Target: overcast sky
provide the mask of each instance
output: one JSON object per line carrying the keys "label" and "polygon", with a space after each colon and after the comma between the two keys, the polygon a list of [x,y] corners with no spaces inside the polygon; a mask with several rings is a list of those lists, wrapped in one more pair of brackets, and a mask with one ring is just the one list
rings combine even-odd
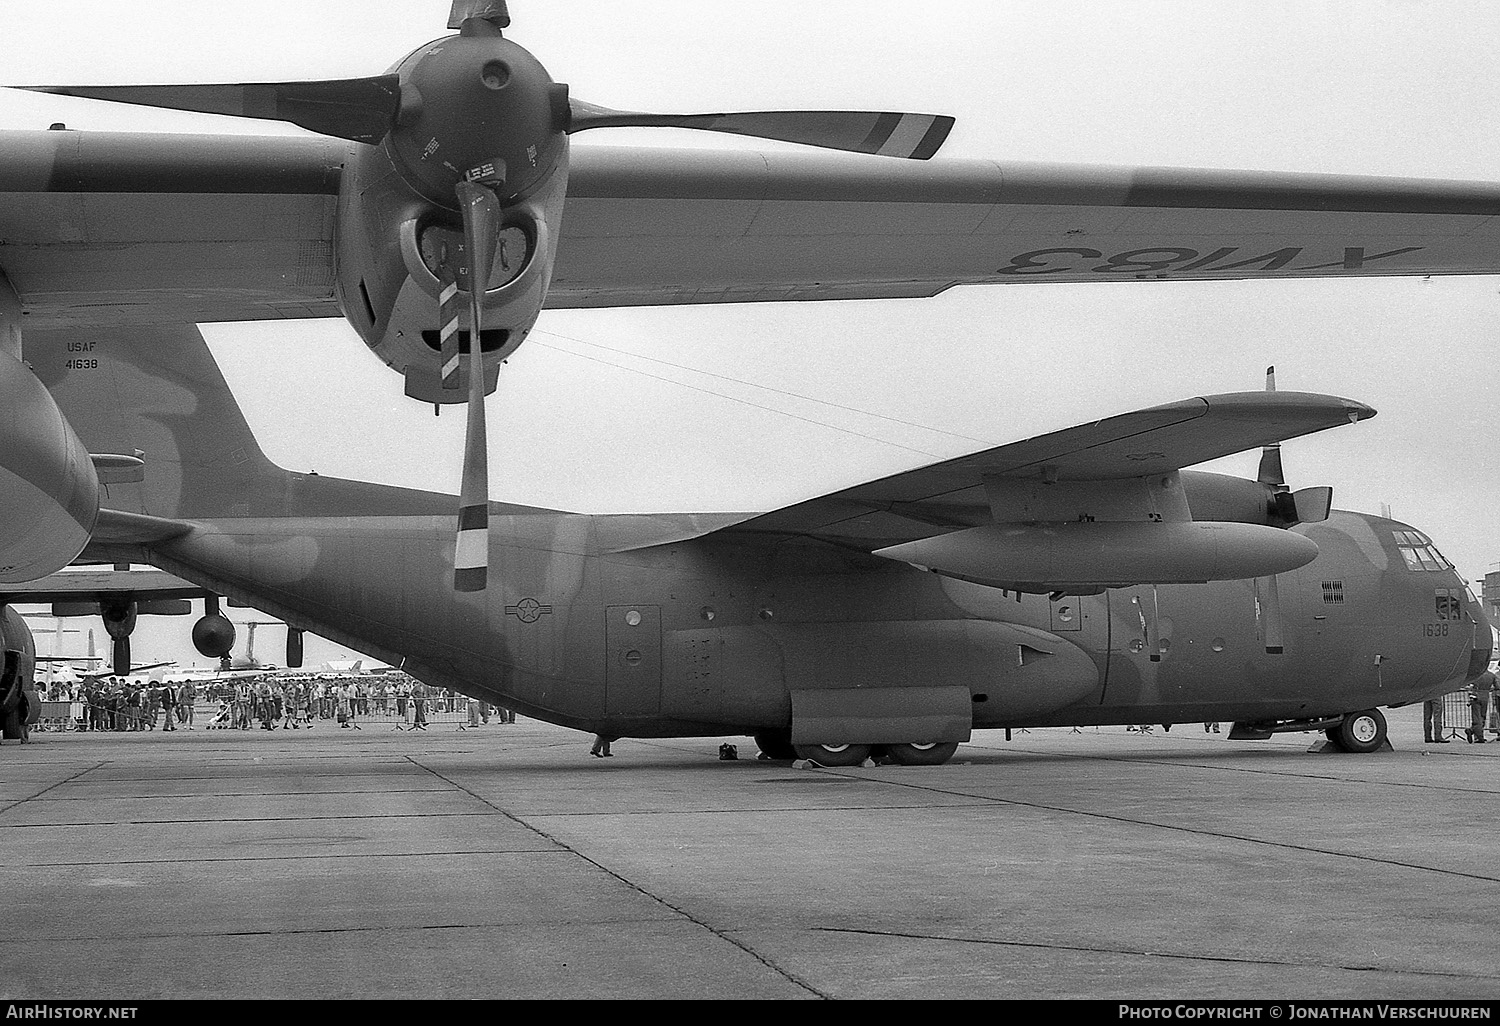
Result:
{"label": "overcast sky", "polygon": [[[1368,402],[1381,412],[1373,421],[1288,444],[1283,455],[1291,487],[1331,484],[1339,507],[1394,514],[1428,532],[1471,581],[1500,564],[1500,545],[1491,529],[1500,494],[1495,457],[1500,281],[1493,278],[972,286],[931,300],[548,313],[504,373],[489,416],[492,498],[584,512],[767,509],[953,455],[1188,396],[1261,388],[1264,366],[1275,363],[1280,388],[1335,393]],[[1500,4],[1381,0],[1294,2],[1009,3],[1001,0],[708,3],[601,0],[513,0],[511,37],[531,49],[577,97],[612,107],[673,111],[800,107],[893,109],[953,114],[959,122],[940,156],[1485,179],[1500,176],[1499,104]],[[445,29],[446,0],[99,4],[65,15],[57,4],[10,0],[0,8],[0,75],[13,84],[252,81],[376,75]],[[213,326],[204,330],[270,457],[291,468],[456,492],[463,418],[433,418],[341,321]],[[296,129],[0,90],[0,127],[260,132]],[[575,144],[755,146],[708,133],[590,132]],[[183,645],[187,619],[141,629],[137,655]],[[1256,453],[1213,466],[1253,477]],[[338,647],[309,645],[309,661],[342,656]]]}

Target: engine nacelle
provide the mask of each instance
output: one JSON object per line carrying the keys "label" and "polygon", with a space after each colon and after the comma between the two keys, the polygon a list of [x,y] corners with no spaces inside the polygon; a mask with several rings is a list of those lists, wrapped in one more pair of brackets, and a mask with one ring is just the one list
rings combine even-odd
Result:
{"label": "engine nacelle", "polygon": [[[382,361],[406,378],[405,394],[435,404],[461,403],[467,400],[467,381],[454,390],[440,387],[439,255],[443,245],[462,245],[462,224],[458,212],[433,203],[415,189],[384,146],[358,146],[345,165],[338,216],[337,297],[345,317]],[[519,347],[539,317],[550,284],[568,177],[566,146],[549,172],[529,194],[505,206],[497,254],[485,296],[485,326],[480,343],[484,357],[486,394],[495,390],[500,363]],[[470,346],[467,300],[460,318],[460,348],[466,353]]]}
{"label": "engine nacelle", "polygon": [[0,539],[0,584],[18,584],[37,580],[68,566],[87,546],[99,513],[99,480],[88,452],[57,406],[49,391],[21,361],[0,351],[0,522],[7,526]]}
{"label": "engine nacelle", "polygon": [[0,607],[0,731],[5,739],[17,739],[23,736],[21,711],[25,708],[24,723],[33,724],[39,719],[41,710],[40,695],[36,692],[34,683],[35,653],[34,640],[26,621],[11,607]]}
{"label": "engine nacelle", "polygon": [[1257,481],[1204,471],[1181,471],[1180,477],[1194,521],[1241,523],[1283,528],[1300,523],[1317,523],[1327,519],[1331,511],[1332,489],[1325,486],[1306,488],[1292,492]]}
{"label": "engine nacelle", "polygon": [[211,612],[196,621],[191,632],[192,641],[198,652],[206,657],[223,658],[229,654],[236,638],[236,631],[233,623],[221,613]]}

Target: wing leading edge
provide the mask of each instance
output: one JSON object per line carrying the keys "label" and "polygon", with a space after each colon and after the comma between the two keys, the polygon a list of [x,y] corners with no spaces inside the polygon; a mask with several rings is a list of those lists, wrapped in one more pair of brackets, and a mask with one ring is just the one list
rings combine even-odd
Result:
{"label": "wing leading edge", "polygon": [[1175,471],[1213,459],[1375,416],[1372,408],[1352,400],[1319,394],[1290,392],[1243,392],[1195,398],[1119,415],[908,471],[763,514],[734,526],[731,530],[813,536],[872,551],[968,528],[1017,523],[1112,522],[1182,523],[1193,520]]}

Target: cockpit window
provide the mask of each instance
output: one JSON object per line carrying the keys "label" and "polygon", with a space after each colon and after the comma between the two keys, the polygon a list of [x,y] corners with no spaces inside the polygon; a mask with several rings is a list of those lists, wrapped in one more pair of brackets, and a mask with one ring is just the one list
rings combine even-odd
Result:
{"label": "cockpit window", "polygon": [[1450,570],[1452,566],[1431,543],[1427,537],[1414,530],[1399,530],[1393,532],[1396,544],[1408,569],[1414,571],[1439,571]]}

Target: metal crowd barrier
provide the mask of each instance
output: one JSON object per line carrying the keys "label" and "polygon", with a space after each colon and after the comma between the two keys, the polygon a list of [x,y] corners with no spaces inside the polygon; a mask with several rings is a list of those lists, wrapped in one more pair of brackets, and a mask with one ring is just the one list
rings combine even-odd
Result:
{"label": "metal crowd barrier", "polygon": [[1448,693],[1443,696],[1443,735],[1449,739],[1466,738],[1471,722],[1471,714],[1469,702],[1469,693],[1465,690]]}

